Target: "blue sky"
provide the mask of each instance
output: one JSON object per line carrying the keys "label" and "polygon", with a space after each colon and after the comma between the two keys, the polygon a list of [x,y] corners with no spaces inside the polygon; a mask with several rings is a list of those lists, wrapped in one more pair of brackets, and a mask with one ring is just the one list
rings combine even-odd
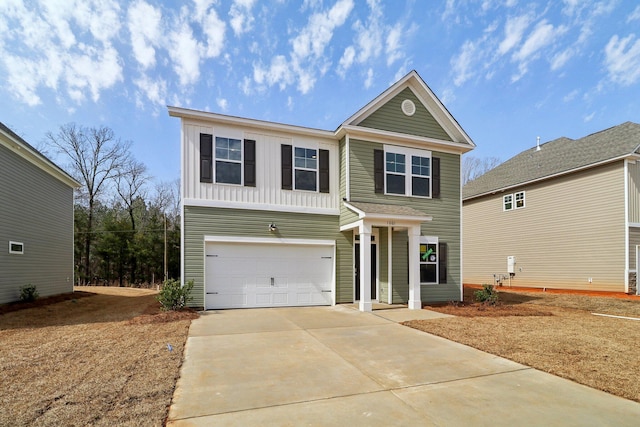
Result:
{"label": "blue sky", "polygon": [[[633,1],[415,0],[307,0],[303,1],[201,0],[179,2],[152,0],[1,0],[0,5],[0,120],[34,146],[43,147],[45,133],[69,122],[90,126],[109,126],[121,139],[133,141],[133,154],[159,182],[179,178],[179,120],[168,116],[166,105],[332,130],[412,69],[418,72],[478,146],[470,155],[506,159],[534,145],[538,135],[543,142],[562,136],[577,138],[628,121],[640,122],[640,7]],[[51,155],[63,167],[64,161]]]}

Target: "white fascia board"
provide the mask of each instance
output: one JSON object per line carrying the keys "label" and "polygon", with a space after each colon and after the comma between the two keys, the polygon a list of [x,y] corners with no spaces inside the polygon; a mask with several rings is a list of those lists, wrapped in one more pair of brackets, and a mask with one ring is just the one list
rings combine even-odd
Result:
{"label": "white fascia board", "polygon": [[281,205],[273,204],[263,204],[247,203],[227,201],[214,200],[194,199],[188,198],[183,200],[184,206],[210,207],[217,208],[225,208],[236,209],[287,212],[313,214],[332,215],[339,216],[339,209],[298,206]]}
{"label": "white fascia board", "polygon": [[343,127],[357,125],[390,100],[406,88],[410,87],[413,92],[432,115],[438,123],[452,139],[465,142],[463,143],[470,146],[468,151],[475,148],[475,144],[433,92],[414,69],[378,96],[341,124],[336,133]]}
{"label": "white fascia board", "polygon": [[340,227],[340,232],[342,232],[350,230],[357,229],[363,224],[363,220],[359,220],[351,223],[346,224]]}
{"label": "white fascia board", "polygon": [[463,154],[475,148],[468,144],[442,140],[381,130],[350,125],[340,126],[335,135],[340,138],[346,135],[353,138],[359,137],[368,141],[382,143],[400,145],[421,149],[430,149],[436,151],[455,154]]}
{"label": "white fascia board", "polygon": [[573,169],[542,177],[536,179],[515,184],[503,187],[468,197],[462,199],[463,201],[467,201],[482,197],[489,195],[493,195],[509,191],[513,189],[529,185],[543,181],[555,178],[589,169],[594,168],[621,160],[632,159],[637,159],[639,155],[624,155],[618,157],[609,159],[596,163],[579,167]]}
{"label": "white fascia board", "polygon": [[77,188],[81,187],[81,184],[43,155],[14,137],[0,129],[0,144],[35,166],[72,188]]}
{"label": "white fascia board", "polygon": [[299,245],[330,246],[335,247],[336,243],[334,240],[312,239],[279,238],[246,237],[240,236],[213,236],[205,235],[203,240],[207,243],[236,243],[269,244]]}
{"label": "white fascia board", "polygon": [[259,120],[219,114],[196,110],[187,109],[179,107],[167,106],[170,116],[185,119],[191,119],[203,121],[213,122],[259,130],[268,130],[276,132],[285,132],[293,134],[324,138],[336,141],[334,132],[325,130],[271,122]]}

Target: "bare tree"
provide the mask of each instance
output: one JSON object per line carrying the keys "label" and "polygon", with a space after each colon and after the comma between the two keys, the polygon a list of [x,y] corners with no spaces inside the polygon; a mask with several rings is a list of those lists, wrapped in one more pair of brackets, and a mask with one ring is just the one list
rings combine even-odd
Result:
{"label": "bare tree", "polygon": [[164,181],[155,185],[155,194],[152,202],[165,214],[174,221],[180,216],[180,180],[176,179],[171,181]]}
{"label": "bare tree", "polygon": [[472,156],[466,156],[463,158],[462,171],[462,185],[463,185],[479,177],[500,164],[501,160],[496,157],[492,157],[480,158]]}
{"label": "bare tree", "polygon": [[[121,167],[121,173],[115,177],[116,183],[116,190],[122,201],[129,215],[132,233],[132,237],[135,237],[136,227],[136,218],[135,211],[137,206],[143,205],[146,198],[146,192],[145,185],[149,179],[146,166],[142,163],[131,158]],[[130,254],[130,279],[131,283],[136,283],[136,273],[138,265],[138,257],[133,250]],[[122,286],[122,276],[120,279],[120,286]]]}
{"label": "bare tree", "polygon": [[88,220],[84,243],[84,282],[86,283],[91,280],[91,249],[94,213],[95,204],[109,181],[120,174],[120,170],[127,160],[129,153],[129,143],[125,143],[115,137],[114,132],[108,127],[89,128],[70,123],[61,126],[57,134],[47,132],[46,137],[53,145],[58,152],[69,159],[71,175],[82,184],[80,191],[81,200],[85,202],[88,209]]}

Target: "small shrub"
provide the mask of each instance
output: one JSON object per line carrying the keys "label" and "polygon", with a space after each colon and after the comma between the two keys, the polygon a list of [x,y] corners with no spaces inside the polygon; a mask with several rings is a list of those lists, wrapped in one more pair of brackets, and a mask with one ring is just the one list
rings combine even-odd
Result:
{"label": "small shrub", "polygon": [[29,285],[24,286],[20,288],[20,300],[24,302],[31,302],[36,300],[39,296],[39,294],[35,285],[27,284]]}
{"label": "small shrub", "polygon": [[486,305],[495,305],[498,300],[498,293],[493,285],[487,284],[483,284],[483,289],[475,291],[474,294],[476,301]]}
{"label": "small shrub", "polygon": [[161,305],[163,310],[172,310],[174,311],[183,309],[192,298],[190,294],[194,284],[193,280],[188,281],[184,286],[181,286],[180,280],[170,279],[165,281],[157,298]]}

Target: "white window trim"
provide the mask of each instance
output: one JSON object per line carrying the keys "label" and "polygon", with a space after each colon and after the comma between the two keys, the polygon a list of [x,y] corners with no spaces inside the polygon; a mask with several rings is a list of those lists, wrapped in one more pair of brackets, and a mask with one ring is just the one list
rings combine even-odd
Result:
{"label": "white window trim", "polygon": [[[313,193],[319,193],[319,155],[319,149],[318,147],[299,145],[292,145],[293,151],[292,153],[293,157],[293,191],[301,191]],[[303,167],[297,167],[295,163],[296,158],[295,153],[296,148],[308,150],[316,150],[316,168],[314,169]],[[310,190],[300,189],[296,188],[296,170],[311,171],[315,172],[316,181],[315,190]]]}
{"label": "white window trim", "polygon": [[[8,245],[9,253],[10,254],[17,254],[21,255],[24,254],[24,244],[21,242],[13,241],[9,241],[9,247]],[[22,250],[17,251],[12,249],[13,244],[14,245],[20,245],[21,249]]]}
{"label": "white window trim", "polygon": [[[526,207],[526,202],[525,191],[519,191],[521,192],[514,193],[514,208],[517,209],[521,209]],[[517,196],[519,195],[522,195],[522,206],[518,206],[518,200]]]}
{"label": "white window trim", "polygon": [[[213,182],[220,185],[240,186],[244,186],[244,138],[225,136],[217,135],[213,135],[213,160],[212,158],[213,164]],[[220,159],[217,157],[216,144],[217,138],[224,138],[229,140],[231,139],[240,141],[241,160]],[[220,182],[217,179],[217,161],[227,162],[232,163],[239,163],[241,168],[240,177],[240,183],[238,184],[234,183]]]}
{"label": "white window trim", "polygon": [[[407,197],[413,197],[427,199],[431,199],[433,192],[433,169],[432,152],[428,150],[422,150],[390,145],[384,145],[384,195]],[[387,153],[401,154],[405,155],[405,172],[403,173],[391,172],[391,174],[400,175],[404,175],[405,179],[405,194],[391,193],[387,192],[387,178],[386,157]],[[411,156],[416,156],[430,159],[429,171],[430,173],[428,177],[421,175],[414,175],[412,172],[412,160]],[[414,176],[429,179],[429,196],[412,195],[412,177]]]}
{"label": "white window trim", "polygon": [[[526,207],[526,200],[525,191],[519,191],[519,192],[508,194],[503,195],[502,201],[503,207],[503,211],[509,211],[518,209],[522,209]],[[516,200],[516,196],[519,196],[517,195],[522,195],[522,206],[517,206]],[[506,202],[507,197],[511,198],[510,204],[511,202],[511,207],[509,208],[506,207],[507,201]]]}
{"label": "white window trim", "polygon": [[[421,282],[421,285],[439,285],[439,256],[440,258],[439,249],[439,238],[436,236],[420,236],[420,245],[425,244],[435,244],[436,248],[436,258],[435,262],[429,262],[425,264],[435,264],[436,268],[436,278],[435,282]],[[420,260],[419,265],[423,264],[423,260]]]}

